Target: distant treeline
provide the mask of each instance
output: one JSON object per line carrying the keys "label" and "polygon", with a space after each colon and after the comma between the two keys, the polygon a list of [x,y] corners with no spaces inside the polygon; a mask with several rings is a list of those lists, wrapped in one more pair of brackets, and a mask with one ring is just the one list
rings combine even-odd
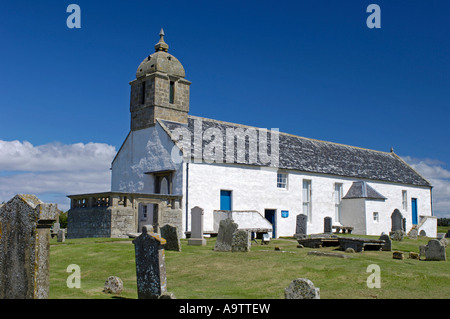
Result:
{"label": "distant treeline", "polygon": [[450,226],[450,218],[438,218],[437,225],[440,226]]}

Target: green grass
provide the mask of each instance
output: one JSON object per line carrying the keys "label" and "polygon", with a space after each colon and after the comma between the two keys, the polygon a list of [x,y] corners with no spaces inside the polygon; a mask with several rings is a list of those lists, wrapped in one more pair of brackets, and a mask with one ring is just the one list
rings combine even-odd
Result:
{"label": "green grass", "polygon": [[[436,262],[407,259],[401,260],[392,260],[392,252],[371,251],[349,254],[353,258],[347,259],[307,255],[309,248],[296,248],[297,242],[291,239],[272,240],[269,245],[253,244],[250,253],[226,253],[213,251],[215,238],[207,239],[207,247],[189,246],[186,240],[182,240],[182,252],[166,251],[166,262],[168,290],[174,293],[177,298],[202,299],[219,298],[263,298],[278,299],[284,297],[284,290],[293,279],[301,277],[310,279],[321,291],[321,298],[386,298],[390,299],[411,298],[450,298],[450,262]],[[118,298],[102,292],[103,286],[107,277],[113,275],[120,277],[124,283],[124,290],[119,297],[126,298],[137,298],[134,256],[134,246],[130,240],[96,239],[69,239],[64,243],[58,243],[52,238],[50,252],[50,298]],[[409,252],[419,252],[419,245],[424,245],[429,241],[426,237],[416,240],[405,239],[401,242],[393,242],[393,250],[404,251],[407,258]],[[78,264],[81,270],[81,288],[67,288],[66,281],[69,275],[66,271],[68,264]],[[368,288],[366,282],[369,275],[366,271],[369,264],[378,264],[381,269],[381,288]],[[324,251],[335,251],[335,246],[320,249]],[[274,251],[276,245],[282,251]]]}

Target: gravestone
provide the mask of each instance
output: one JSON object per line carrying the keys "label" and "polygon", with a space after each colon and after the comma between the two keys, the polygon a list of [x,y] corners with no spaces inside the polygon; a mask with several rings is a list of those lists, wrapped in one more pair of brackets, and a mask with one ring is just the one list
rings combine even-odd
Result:
{"label": "gravestone", "polygon": [[51,228],[51,235],[52,239],[55,235],[57,235],[59,231],[61,228],[60,229],[60,224],[59,222],[55,222]]}
{"label": "gravestone", "polygon": [[233,233],[232,240],[232,252],[246,252],[250,251],[251,245],[251,234],[249,231],[243,230],[238,230]]}
{"label": "gravestone", "polygon": [[232,249],[232,243],[233,235],[236,231],[238,228],[238,226],[232,219],[228,218],[220,221],[218,233],[216,243],[214,249],[214,251],[231,251]]}
{"label": "gravestone", "polygon": [[324,233],[331,233],[332,231],[332,218],[327,216],[327,217],[324,218]]}
{"label": "gravestone", "polygon": [[392,249],[392,242],[389,236],[388,235],[383,233],[379,238],[379,240],[384,240],[384,244],[382,244],[381,250],[384,251],[391,251]]}
{"label": "gravestone", "polygon": [[138,296],[139,299],[157,299],[167,292],[167,286],[165,262],[165,255],[163,246],[166,242],[166,240],[156,233],[148,233],[146,227],[143,227],[143,230],[140,236],[133,240],[133,244],[135,245],[135,253],[136,273]]}
{"label": "gravestone", "polygon": [[313,283],[308,279],[302,278],[298,278],[293,280],[287,288],[286,287],[284,292],[285,296],[285,299],[320,299],[320,289],[315,287]]}
{"label": "gravestone", "polygon": [[412,228],[409,232],[408,234],[408,238],[413,240],[417,240],[418,236],[418,230],[416,228]]}
{"label": "gravestone", "polygon": [[162,237],[166,240],[166,244],[164,245],[164,249],[166,250],[181,251],[181,247],[180,240],[178,235],[178,231],[177,227],[170,224],[167,224],[160,228],[160,232],[161,236]]}
{"label": "gravestone", "polygon": [[188,240],[188,245],[204,246],[206,245],[206,241],[203,237],[203,217],[204,213],[203,209],[197,206],[195,206],[195,207],[191,209],[191,235],[189,239]]}
{"label": "gravestone", "polygon": [[119,294],[122,292],[123,288],[123,282],[119,277],[115,276],[109,276],[105,282],[103,292],[108,293],[115,294]]}
{"label": "gravestone", "polygon": [[57,204],[45,204],[34,195],[24,195],[20,194],[15,196],[0,208],[0,299],[47,299],[49,294],[49,265],[50,231],[51,226],[57,217]]}
{"label": "gravestone", "polygon": [[403,227],[403,217],[399,210],[397,209],[395,209],[391,216],[391,231],[393,232],[397,230],[404,230]]}
{"label": "gravestone", "polygon": [[445,236],[445,238],[450,238],[450,230],[448,230]]}
{"label": "gravestone", "polygon": [[296,239],[300,238],[304,238],[307,234],[307,215],[303,214],[298,214],[296,218],[296,232],[294,236]]}
{"label": "gravestone", "polygon": [[404,236],[404,232],[402,230],[398,229],[392,232],[390,232],[390,233],[392,240],[401,241],[402,241]]}
{"label": "gravestone", "polygon": [[63,229],[59,229],[57,235],[57,242],[65,242],[65,230]]}
{"label": "gravestone", "polygon": [[421,250],[421,254],[425,253],[426,260],[435,261],[446,261],[446,250],[444,245],[442,245],[440,241],[436,239],[431,239],[426,246],[421,246],[423,247]]}

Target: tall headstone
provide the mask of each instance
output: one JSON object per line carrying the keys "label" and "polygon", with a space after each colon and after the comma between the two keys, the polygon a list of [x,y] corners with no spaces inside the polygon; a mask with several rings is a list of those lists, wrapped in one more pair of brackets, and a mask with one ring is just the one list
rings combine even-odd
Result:
{"label": "tall headstone", "polygon": [[237,231],[238,227],[238,223],[237,225],[232,219],[228,218],[224,220],[221,220],[219,225],[219,229],[216,242],[214,249],[214,251],[231,251],[232,249],[232,244],[233,234]]}
{"label": "tall headstone", "polygon": [[160,228],[160,232],[161,236],[162,237],[166,240],[166,244],[164,245],[164,249],[166,250],[181,251],[181,247],[180,240],[178,233],[177,227],[170,224],[167,224]]}
{"label": "tall headstone", "polygon": [[332,231],[332,218],[327,216],[327,217],[324,218],[324,233],[331,233]]}
{"label": "tall headstone", "polygon": [[404,230],[403,227],[403,217],[399,210],[397,209],[395,209],[391,216],[391,231],[393,232],[397,230]]}
{"label": "tall headstone", "polygon": [[301,278],[297,278],[292,281],[288,287],[284,290],[285,295],[285,299],[320,299],[320,289],[315,287],[313,283],[309,279]]}
{"label": "tall headstone", "polygon": [[296,238],[304,238],[307,234],[307,215],[303,214],[298,214],[296,218],[296,232],[294,236]]}
{"label": "tall headstone", "polygon": [[50,232],[51,225],[57,219],[57,204],[45,204],[34,195],[19,195],[15,196],[0,208],[0,299],[47,299],[49,294],[49,266]]}
{"label": "tall headstone", "polygon": [[232,240],[232,252],[246,252],[250,251],[251,247],[251,234],[249,231],[243,230],[238,230],[233,233]]}
{"label": "tall headstone", "polygon": [[195,207],[191,209],[191,235],[189,239],[188,240],[188,245],[206,246],[206,241],[203,237],[203,217],[204,213],[203,209],[197,206],[195,206]]}
{"label": "tall headstone", "polygon": [[167,292],[167,286],[165,262],[165,255],[163,245],[167,242],[158,233],[148,233],[146,228],[144,225],[142,234],[132,241],[135,246],[135,254],[136,272],[138,296],[139,299],[157,299]]}

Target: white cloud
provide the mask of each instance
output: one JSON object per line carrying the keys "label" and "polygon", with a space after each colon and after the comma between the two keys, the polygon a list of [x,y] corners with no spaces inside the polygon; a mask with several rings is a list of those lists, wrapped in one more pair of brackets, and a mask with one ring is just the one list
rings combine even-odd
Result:
{"label": "white cloud", "polygon": [[115,146],[99,143],[82,143],[70,144],[52,143],[39,146],[35,146],[26,141],[0,141],[0,201],[7,201],[16,194],[21,193],[34,194],[45,202],[57,203],[60,209],[67,210],[69,206],[69,201],[66,195],[84,193],[110,191],[110,165],[116,153]]}
{"label": "white cloud", "polygon": [[450,171],[443,167],[446,163],[431,159],[419,159],[408,156],[404,156],[403,159],[415,170],[430,182],[433,186],[433,210],[435,215],[439,217],[445,217],[450,218]]}

